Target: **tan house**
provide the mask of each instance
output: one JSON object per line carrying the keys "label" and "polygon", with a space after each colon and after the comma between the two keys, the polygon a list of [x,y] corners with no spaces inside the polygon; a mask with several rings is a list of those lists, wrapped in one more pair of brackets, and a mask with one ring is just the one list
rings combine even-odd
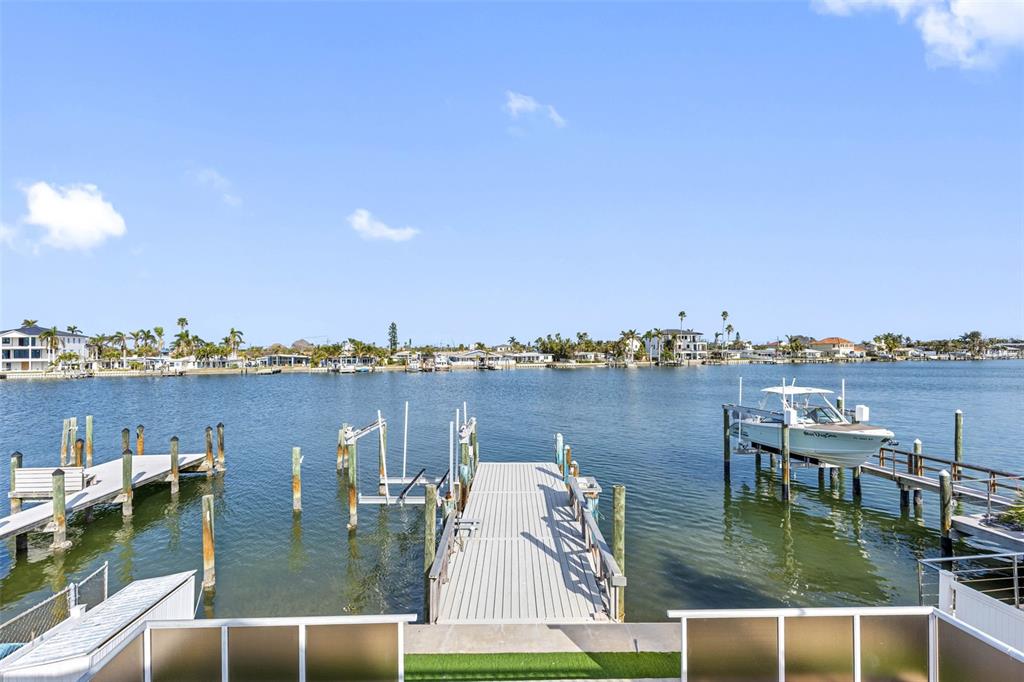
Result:
{"label": "tan house", "polygon": [[814,350],[820,351],[823,355],[831,357],[841,357],[855,355],[855,344],[849,340],[839,337],[828,337],[826,338],[814,341],[809,344],[810,348]]}

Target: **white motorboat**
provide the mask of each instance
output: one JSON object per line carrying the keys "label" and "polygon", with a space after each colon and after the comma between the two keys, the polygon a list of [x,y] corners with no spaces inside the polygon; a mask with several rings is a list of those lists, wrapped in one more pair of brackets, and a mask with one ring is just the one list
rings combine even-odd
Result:
{"label": "white motorboat", "polygon": [[784,421],[790,428],[790,453],[840,467],[857,467],[878,454],[879,449],[891,441],[894,436],[893,432],[885,428],[868,424],[869,411],[864,405],[858,405],[852,422],[825,397],[832,394],[831,390],[791,385],[781,385],[762,389],[767,398],[778,398],[782,408],[774,410],[739,406],[728,406],[733,412],[732,432],[741,442],[758,446],[769,451],[779,452],[781,447],[781,431]]}

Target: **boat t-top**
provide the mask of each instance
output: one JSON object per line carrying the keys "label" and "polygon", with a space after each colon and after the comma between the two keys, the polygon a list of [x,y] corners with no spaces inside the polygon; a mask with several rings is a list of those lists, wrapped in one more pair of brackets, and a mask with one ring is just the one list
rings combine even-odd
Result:
{"label": "boat t-top", "polygon": [[[790,427],[790,453],[840,467],[857,467],[876,455],[881,447],[890,442],[895,434],[890,430],[868,424],[869,412],[865,405],[857,405],[852,421],[826,398],[834,391],[818,388],[797,386],[784,384],[763,389],[765,396],[760,409],[740,405],[730,406],[736,419],[732,426],[732,433],[743,443],[748,443],[773,452],[781,451],[781,430],[784,422]],[[764,408],[769,399],[779,399],[780,407],[773,410]]]}

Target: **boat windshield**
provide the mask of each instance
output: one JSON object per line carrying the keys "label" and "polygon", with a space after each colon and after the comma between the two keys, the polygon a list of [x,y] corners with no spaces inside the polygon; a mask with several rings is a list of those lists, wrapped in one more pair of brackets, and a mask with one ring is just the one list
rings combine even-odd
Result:
{"label": "boat windshield", "polygon": [[841,418],[832,410],[826,407],[798,407],[797,409],[799,420],[819,424],[834,424],[842,422]]}

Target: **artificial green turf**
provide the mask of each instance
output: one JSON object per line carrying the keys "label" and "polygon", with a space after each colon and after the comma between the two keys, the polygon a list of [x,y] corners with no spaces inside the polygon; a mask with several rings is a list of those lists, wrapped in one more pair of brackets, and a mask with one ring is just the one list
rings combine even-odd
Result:
{"label": "artificial green turf", "polygon": [[631,652],[514,654],[409,654],[405,656],[405,678],[413,682],[496,680],[589,679],[628,678],[655,678],[678,677],[680,673],[680,657],[678,653]]}

